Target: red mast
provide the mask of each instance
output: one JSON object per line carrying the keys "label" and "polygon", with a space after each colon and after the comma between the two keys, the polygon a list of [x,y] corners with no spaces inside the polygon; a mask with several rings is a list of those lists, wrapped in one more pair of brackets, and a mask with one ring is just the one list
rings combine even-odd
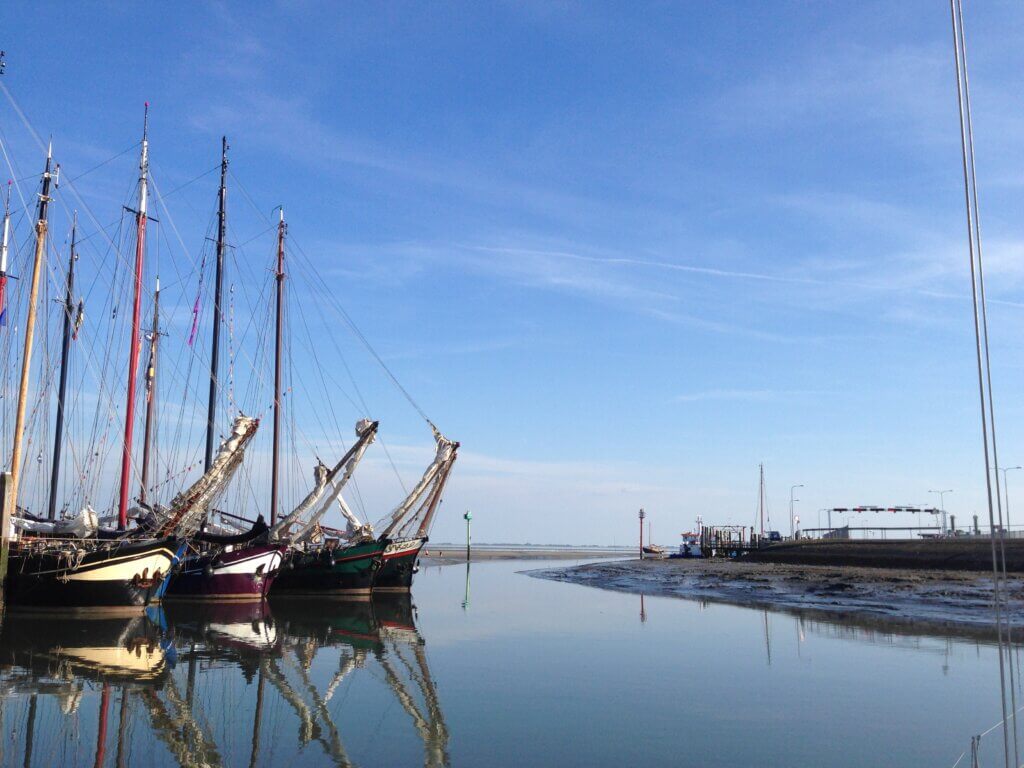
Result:
{"label": "red mast", "polygon": [[126,529],[129,493],[137,379],[141,339],[140,332],[142,285],[147,215],[148,169],[148,101],[145,105],[144,128],[141,146],[138,208],[135,212],[137,230],[134,281],[134,294],[132,332],[131,336],[124,438],[122,461],[118,518],[118,526],[120,530]]}
{"label": "red mast", "polygon": [[279,473],[279,447],[281,400],[281,372],[282,350],[284,282],[284,245],[286,230],[283,211],[281,207],[278,231],[277,266],[276,277],[276,323],[275,346],[274,403],[273,440],[271,488],[270,523],[272,527],[277,521]]}

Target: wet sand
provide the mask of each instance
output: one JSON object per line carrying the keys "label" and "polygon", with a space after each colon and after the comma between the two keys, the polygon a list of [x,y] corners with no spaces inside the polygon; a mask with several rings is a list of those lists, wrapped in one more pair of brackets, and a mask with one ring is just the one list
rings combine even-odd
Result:
{"label": "wet sand", "polygon": [[[945,631],[987,637],[994,622],[991,576],[978,572],[956,572],[910,569],[843,567],[742,562],[731,560],[638,560],[634,559],[524,572],[530,576],[639,594],[671,596],[826,615],[860,617],[873,620],[888,620],[933,632]],[[1011,574],[1007,582],[1011,620],[1015,628],[1024,628],[1024,577]]]}

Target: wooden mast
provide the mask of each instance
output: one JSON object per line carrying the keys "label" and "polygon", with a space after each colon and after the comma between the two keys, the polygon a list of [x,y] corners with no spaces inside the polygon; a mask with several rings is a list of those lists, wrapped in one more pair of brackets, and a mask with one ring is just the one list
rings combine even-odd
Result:
{"label": "wooden mast", "polygon": [[220,332],[224,258],[226,234],[226,176],[228,164],[227,154],[228,146],[226,137],[222,137],[222,156],[220,170],[220,183],[218,199],[218,231],[216,243],[216,262],[214,304],[207,426],[204,471],[209,471],[212,464],[215,444]]}
{"label": "wooden mast", "polygon": [[149,360],[146,369],[145,387],[146,391],[146,415],[144,433],[143,454],[141,472],[141,485],[139,499],[142,504],[147,504],[147,490],[149,486],[149,474],[153,436],[153,429],[155,418],[156,396],[158,339],[160,335],[159,324],[159,306],[160,282],[157,276],[154,297],[153,318],[150,336]]}
{"label": "wooden mast", "polygon": [[25,331],[25,340],[16,416],[11,466],[11,485],[12,514],[16,514],[25,416],[37,307],[37,302],[48,227],[47,217],[51,182],[52,143],[48,150],[38,207],[38,216],[36,226],[36,241]]}
{"label": "wooden mast", "polygon": [[140,330],[142,286],[147,216],[148,180],[148,101],[145,106],[143,138],[141,144],[138,208],[135,212],[136,218],[136,247],[134,277],[133,321],[130,343],[127,394],[118,514],[118,529],[126,529],[128,508],[137,379],[140,345]]}
{"label": "wooden mast", "polygon": [[48,517],[51,521],[55,519],[65,416],[66,395],[72,325],[75,309],[73,294],[74,290],[74,272],[76,259],[77,212],[73,222],[65,295],[61,357],[53,451],[48,512]]}
{"label": "wooden mast", "polygon": [[278,507],[280,435],[281,391],[281,372],[283,325],[284,275],[284,246],[286,227],[282,208],[281,207],[278,231],[277,263],[276,278],[276,315],[275,348],[273,440],[271,486],[270,525],[276,524]]}

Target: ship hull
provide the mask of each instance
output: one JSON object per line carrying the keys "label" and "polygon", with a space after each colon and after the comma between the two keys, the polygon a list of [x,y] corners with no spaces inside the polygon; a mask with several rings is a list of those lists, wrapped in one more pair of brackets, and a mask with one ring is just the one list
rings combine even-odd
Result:
{"label": "ship hull", "polygon": [[70,553],[50,547],[42,550],[31,543],[14,544],[10,552],[5,597],[7,606],[19,609],[142,607],[158,600],[166,586],[170,573],[179,560],[182,543],[174,538],[144,542],[121,542]]}
{"label": "ship hull", "polygon": [[351,597],[368,597],[371,593],[375,573],[379,570],[384,546],[381,542],[371,541],[334,549],[321,548],[312,552],[297,552],[292,554],[290,562],[281,570],[271,589],[271,597],[278,595],[297,595]]}
{"label": "ship hull", "polygon": [[167,600],[237,600],[244,601],[261,600],[266,597],[283,561],[285,546],[258,544],[244,547],[230,551],[220,551],[214,554],[201,554],[187,558],[179,571],[171,580],[166,596]]}
{"label": "ship hull", "polygon": [[417,559],[421,550],[426,542],[426,538],[412,538],[414,539],[385,540],[386,545],[382,554],[382,563],[374,578],[373,589],[374,593],[403,593],[411,590],[414,575],[417,570]]}

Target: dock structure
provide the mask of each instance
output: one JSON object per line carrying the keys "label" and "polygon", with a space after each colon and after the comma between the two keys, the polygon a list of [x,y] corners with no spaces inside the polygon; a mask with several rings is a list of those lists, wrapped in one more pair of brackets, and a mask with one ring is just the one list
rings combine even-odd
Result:
{"label": "dock structure", "polygon": [[700,538],[700,547],[705,557],[736,557],[758,547],[760,537],[755,534],[752,526],[709,526],[701,525],[699,534]]}

